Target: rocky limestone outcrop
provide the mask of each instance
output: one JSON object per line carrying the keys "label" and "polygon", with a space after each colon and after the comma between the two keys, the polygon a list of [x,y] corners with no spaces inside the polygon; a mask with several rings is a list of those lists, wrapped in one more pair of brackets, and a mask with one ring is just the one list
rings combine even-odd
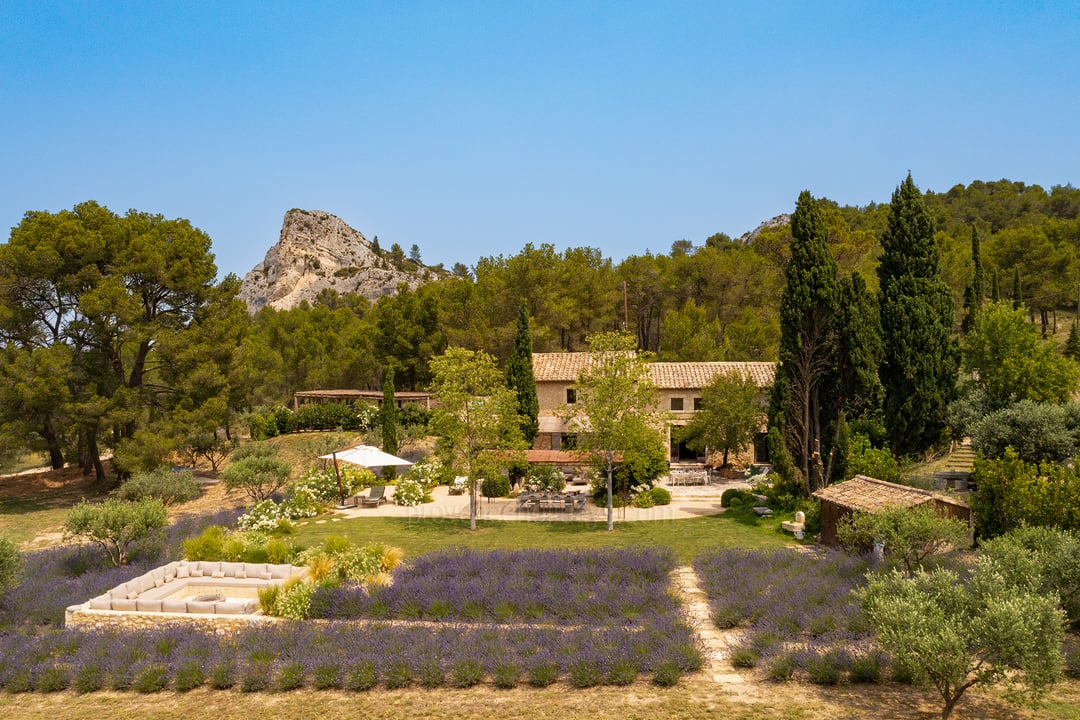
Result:
{"label": "rocky limestone outcrop", "polygon": [[789,225],[792,215],[784,213],[776,216],[759,224],[755,229],[741,236],[737,241],[747,244],[752,243],[763,230]]}
{"label": "rocky limestone outcrop", "polygon": [[266,305],[281,310],[293,308],[305,300],[312,304],[323,289],[332,289],[341,294],[360,294],[373,301],[383,295],[394,293],[401,282],[412,288],[433,277],[430,270],[419,264],[414,272],[395,268],[389,258],[381,257],[365,237],[339,218],[325,211],[292,209],[286,213],[278,242],[270,248],[263,260],[244,276],[239,295],[253,314]]}

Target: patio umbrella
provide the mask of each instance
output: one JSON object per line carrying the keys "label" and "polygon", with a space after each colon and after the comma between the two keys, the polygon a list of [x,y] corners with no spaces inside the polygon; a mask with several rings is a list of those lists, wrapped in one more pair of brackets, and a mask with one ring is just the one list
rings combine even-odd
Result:
{"label": "patio umbrella", "polygon": [[322,459],[333,459],[342,502],[344,504],[344,493],[337,461],[343,461],[369,468],[384,467],[392,466],[396,467],[411,466],[412,462],[387,453],[373,446],[360,445],[319,456]]}

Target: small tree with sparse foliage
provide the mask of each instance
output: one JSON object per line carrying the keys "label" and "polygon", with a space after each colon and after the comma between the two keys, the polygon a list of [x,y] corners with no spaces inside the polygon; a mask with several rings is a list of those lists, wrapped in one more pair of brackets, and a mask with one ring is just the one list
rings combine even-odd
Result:
{"label": "small tree with sparse foliage", "polygon": [[970,546],[971,530],[966,524],[958,520],[940,515],[929,504],[913,507],[891,507],[876,513],[854,513],[843,520],[837,527],[837,534],[842,544],[848,549],[863,550],[868,549],[876,543],[882,543],[887,558],[895,565],[900,566],[909,576],[921,568],[930,557],[951,550]]}
{"label": "small tree with sparse foliage", "polygon": [[272,446],[251,445],[243,448],[234,455],[234,461],[221,474],[227,490],[240,489],[256,503],[268,499],[271,495],[284,489],[289,479],[291,467],[287,462],[275,456],[275,452]]}
{"label": "small tree with sparse foliage", "polygon": [[981,558],[966,583],[951,570],[917,571],[912,577],[896,570],[871,576],[867,586],[855,593],[880,645],[892,656],[894,664],[917,683],[934,687],[943,699],[942,718],[947,720],[964,693],[973,686],[1007,685],[1010,699],[1033,701],[1061,676],[1062,664],[1063,615],[1054,597],[1037,593],[1029,584],[1018,586],[1007,581]]}
{"label": "small tree with sparse foliage", "polygon": [[85,539],[101,546],[107,553],[112,564],[117,567],[127,564],[132,545],[151,536],[155,532],[165,527],[167,520],[165,505],[157,498],[147,498],[137,501],[127,501],[116,499],[109,499],[99,504],[93,504],[82,501],[68,512],[63,526],[68,537]]}

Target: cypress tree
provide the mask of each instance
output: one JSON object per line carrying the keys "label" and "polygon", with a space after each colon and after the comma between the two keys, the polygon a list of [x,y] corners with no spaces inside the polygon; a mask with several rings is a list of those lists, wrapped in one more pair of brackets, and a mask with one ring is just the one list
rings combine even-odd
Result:
{"label": "cypress tree", "polygon": [[785,270],[786,284],[781,298],[780,311],[781,324],[780,365],[777,371],[777,389],[774,417],[783,431],[783,442],[806,492],[813,493],[825,483],[822,456],[822,390],[835,364],[835,329],[838,306],[837,265],[827,245],[828,233],[818,204],[808,191],[802,191],[791,219],[791,258]]}
{"label": "cypress tree", "polygon": [[884,421],[892,450],[898,457],[921,453],[943,440],[946,407],[954,396],[957,365],[955,342],[951,336],[953,305],[951,290],[940,277],[938,249],[934,237],[934,220],[910,174],[893,194],[887,227],[882,238],[883,252],[878,270],[880,293],[880,313],[884,351],[880,377],[885,390]]}
{"label": "cypress tree", "polygon": [[991,301],[995,303],[1001,301],[1000,289],[997,269],[993,267],[991,274],[991,293],[990,297]]}
{"label": "cypress tree", "polygon": [[965,287],[963,304],[964,314],[961,324],[961,332],[966,336],[975,326],[977,315],[977,309],[975,299],[975,294],[973,285],[969,285]]}
{"label": "cypress tree", "polygon": [[1019,270],[1018,266],[1014,266],[1012,301],[1012,306],[1014,310],[1018,310],[1023,306],[1023,302],[1021,282]]}
{"label": "cypress tree", "polygon": [[535,379],[532,362],[532,345],[527,304],[524,298],[520,304],[519,314],[517,320],[514,350],[508,361],[506,371],[507,385],[516,394],[521,424],[522,434],[530,447],[539,431],[538,416],[539,410]]}
{"label": "cypress tree", "polygon": [[[394,372],[392,367],[387,367],[384,373],[382,385],[383,399],[381,411],[383,451],[392,455],[396,455],[398,448],[397,425],[397,408],[395,400]],[[384,479],[393,479],[397,473],[394,467],[384,467],[383,472]]]}
{"label": "cypress tree", "polygon": [[973,279],[971,284],[976,311],[981,310],[984,297],[984,286],[983,269],[981,261],[980,241],[976,227],[973,224],[971,238],[971,248],[973,267]]}

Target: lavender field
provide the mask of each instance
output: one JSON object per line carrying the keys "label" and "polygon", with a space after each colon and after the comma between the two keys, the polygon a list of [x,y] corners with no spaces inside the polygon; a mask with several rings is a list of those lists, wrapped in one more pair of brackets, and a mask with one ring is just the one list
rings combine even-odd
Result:
{"label": "lavender field", "polygon": [[820,558],[785,550],[770,553],[752,550],[728,549],[703,553],[693,562],[702,588],[709,597],[710,615],[718,628],[739,630],[739,641],[731,652],[731,662],[737,667],[762,667],[772,680],[787,680],[800,673],[816,684],[834,684],[846,676],[852,681],[878,681],[889,659],[873,644],[871,632],[850,593],[863,584],[867,566],[864,559],[833,551]]}
{"label": "lavender field", "polygon": [[[185,691],[200,687],[247,692],[282,691],[296,688],[366,690],[376,687],[468,687],[485,681],[501,688],[566,683],[573,687],[628,684],[640,678],[668,686],[701,667],[704,658],[693,630],[681,619],[668,582],[676,559],[670,551],[647,548],[589,551],[446,551],[421,556],[397,570],[394,585],[367,592],[357,587],[324,588],[317,591],[312,608],[326,620],[281,622],[227,635],[214,635],[176,626],[138,632],[93,632],[58,629],[64,608],[146,570],[141,565],[111,570],[98,566],[86,549],[62,548],[30,556],[25,582],[3,598],[0,608],[0,687],[8,692],[127,690],[138,692]],[[175,538],[170,538],[158,559],[175,554]],[[184,529],[196,534],[201,522]]]}

